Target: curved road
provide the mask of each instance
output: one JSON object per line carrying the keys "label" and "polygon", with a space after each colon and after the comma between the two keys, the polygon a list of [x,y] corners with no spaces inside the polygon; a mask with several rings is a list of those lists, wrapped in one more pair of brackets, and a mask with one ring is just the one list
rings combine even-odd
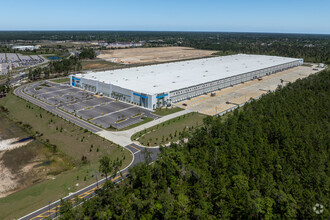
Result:
{"label": "curved road", "polygon": [[[33,97],[24,93],[24,89],[26,85],[18,87],[14,90],[14,94],[52,113],[61,117],[64,119],[73,123],[98,135],[106,133],[106,131],[96,126],[78,118],[57,108],[56,106],[48,104]],[[133,143],[123,146],[130,151],[133,155],[133,159],[131,163],[125,168],[119,172],[117,176],[110,180],[116,183],[120,181],[128,175],[128,169],[136,164],[140,162],[144,162],[147,157],[151,161],[155,161],[157,158],[160,151],[159,148],[148,148],[137,145]],[[54,218],[57,216],[60,205],[60,200],[59,200],[44,207],[21,218],[19,218],[23,220],[32,219],[36,220],[48,218]],[[91,198],[96,190],[103,186],[105,178],[81,190],[71,194],[63,199],[65,200],[69,200],[74,204],[72,205],[77,205],[76,198],[85,199]],[[111,132],[113,137],[114,132]],[[127,143],[127,137],[125,142]]]}

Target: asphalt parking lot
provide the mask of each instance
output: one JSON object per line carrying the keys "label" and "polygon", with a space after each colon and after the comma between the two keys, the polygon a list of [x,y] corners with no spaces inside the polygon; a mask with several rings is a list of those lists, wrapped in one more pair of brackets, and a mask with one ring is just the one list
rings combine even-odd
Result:
{"label": "asphalt parking lot", "polygon": [[112,128],[121,129],[142,121],[144,117],[149,117],[155,119],[159,118],[159,116],[153,114],[150,110],[126,103],[107,97],[101,96],[97,96],[90,92],[86,91],[66,85],[42,81],[25,88],[25,93],[26,93],[32,96],[50,104],[55,105],[59,108],[80,118],[91,122],[104,128]]}

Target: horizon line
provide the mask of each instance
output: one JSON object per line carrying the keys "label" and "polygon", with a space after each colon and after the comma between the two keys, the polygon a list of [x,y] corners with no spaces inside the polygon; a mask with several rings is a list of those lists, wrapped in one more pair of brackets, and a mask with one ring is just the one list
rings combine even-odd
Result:
{"label": "horizon line", "polygon": [[295,34],[316,35],[330,35],[330,33],[317,33],[297,32],[270,32],[264,31],[266,32],[260,31],[209,31],[189,30],[181,30],[183,31],[177,30],[95,30],[91,29],[91,30],[86,29],[66,30],[62,29],[42,30],[35,29],[33,30],[0,30],[0,32],[57,32],[80,32],[78,31],[85,32],[175,32],[196,33],[241,33],[258,34],[256,33],[263,34]]}

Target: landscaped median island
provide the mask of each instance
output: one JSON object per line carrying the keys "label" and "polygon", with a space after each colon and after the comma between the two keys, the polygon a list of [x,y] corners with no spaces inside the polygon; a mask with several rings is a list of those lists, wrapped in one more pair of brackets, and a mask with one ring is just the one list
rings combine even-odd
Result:
{"label": "landscaped median island", "polygon": [[[41,207],[47,205],[49,201],[54,201],[63,197],[67,196],[69,192],[74,192],[96,181],[95,172],[98,171],[99,163],[99,159],[104,155],[108,155],[114,161],[117,157],[123,161],[122,168],[126,167],[132,160],[132,155],[128,150],[71,123],[45,110],[10,93],[7,97],[0,99],[0,104],[4,110],[1,114],[2,118],[6,118],[25,130],[27,136],[33,136],[36,140],[21,148],[5,152],[6,158],[11,158],[16,161],[24,159],[25,163],[20,167],[14,169],[21,169],[28,165],[35,166],[35,170],[41,168],[45,174],[38,179],[25,186],[22,190],[0,199],[0,219],[6,218],[11,219],[20,217]],[[2,157],[0,157],[0,163],[2,163]],[[100,173],[97,178],[101,178]]]}
{"label": "landscaped median island", "polygon": [[203,125],[203,119],[207,116],[194,112],[174,118],[157,125],[134,134],[131,138],[134,141],[138,141],[141,145],[148,146],[155,146],[164,145],[169,143],[178,141],[184,135],[193,131],[197,128]]}
{"label": "landscaped median island", "polygon": [[161,108],[155,109],[154,114],[161,116],[164,116],[174,113],[184,110],[184,109],[176,107],[170,107],[172,108],[165,107],[167,108]]}
{"label": "landscaped median island", "polygon": [[123,131],[131,129],[141,125],[149,122],[154,120],[153,118],[147,117],[142,117],[142,119],[141,117],[142,121],[136,123],[128,126],[121,129],[117,129],[112,127],[106,129],[106,130],[111,131]]}

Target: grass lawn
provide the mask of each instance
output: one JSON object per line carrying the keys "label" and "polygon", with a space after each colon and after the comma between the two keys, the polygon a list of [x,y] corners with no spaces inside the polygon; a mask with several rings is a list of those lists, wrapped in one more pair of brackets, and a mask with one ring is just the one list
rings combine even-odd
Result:
{"label": "grass lawn", "polygon": [[170,114],[178,112],[184,110],[182,109],[177,107],[173,107],[171,108],[159,108],[154,111],[154,114],[161,116],[165,116]]}
{"label": "grass lawn", "polygon": [[61,78],[57,79],[51,80],[52,82],[59,83],[63,83],[70,82],[70,78]]}
{"label": "grass lawn", "polygon": [[185,131],[190,132],[203,124],[203,119],[207,116],[197,113],[194,112],[187,114],[167,121],[143,131],[137,133],[132,136],[132,140],[139,141],[142,145],[147,146],[149,145],[149,141],[151,146],[157,146],[162,144],[166,144],[170,142],[174,142],[178,140],[181,132]]}
{"label": "grass lawn", "polygon": [[38,132],[43,134],[42,138],[45,140],[49,140],[49,143],[57,145],[57,148],[70,158],[76,165],[81,163],[81,158],[83,155],[87,157],[88,161],[98,161],[103,154],[110,154],[114,159],[118,157],[120,158],[125,155],[127,156],[131,154],[125,150],[124,153],[114,144],[90,132],[85,132],[85,130],[59,117],[47,112],[43,109],[32,104],[10,93],[7,97],[0,100],[0,104],[6,107],[9,111],[9,117],[16,121],[20,121],[31,126],[33,132]]}
{"label": "grass lawn", "polygon": [[96,69],[107,68],[113,67],[120,66],[120,64],[118,64],[106,61],[92,60],[90,61],[83,61],[81,62],[82,68],[82,70]]}
{"label": "grass lawn", "polygon": [[0,83],[3,83],[7,81],[8,77],[7,75],[0,75]]}
{"label": "grass lawn", "polygon": [[146,123],[147,123],[154,120],[152,119],[154,118],[147,117],[143,117],[142,119],[143,121],[136,123],[121,129],[109,128],[106,130],[113,131],[121,131],[128,130],[130,129]]}
{"label": "grass lawn", "polygon": [[[22,124],[22,126],[27,128],[31,127],[31,129],[26,129],[33,134],[38,132],[42,135],[41,140],[50,144],[56,145],[58,152],[64,155],[65,159],[71,163],[71,169],[56,176],[55,180],[50,179],[31,186],[30,187],[8,196],[0,199],[0,219],[10,219],[21,216],[37,209],[45,205],[50,201],[58,200],[62,197],[95,181],[95,177],[90,177],[91,172],[98,170],[98,160],[104,155],[109,155],[111,159],[122,158],[123,162],[122,168],[127,166],[132,161],[132,156],[129,151],[106,140],[90,132],[85,132],[85,130],[54,115],[10,93],[6,98],[0,99],[0,104],[9,110],[7,117],[14,121]],[[87,164],[82,164],[82,156],[87,156]],[[74,185],[79,182],[79,186]],[[76,179],[79,175],[79,180]],[[86,175],[86,182],[84,179]]]}
{"label": "grass lawn", "polygon": [[[21,191],[15,193],[3,198],[0,198],[0,219],[17,219],[23,216],[44,206],[48,205],[49,202],[53,202],[66,196],[71,192],[74,192],[87,186],[96,181],[96,179],[93,173],[98,170],[98,163],[92,163],[87,165],[64,172],[56,176],[54,180],[51,178]],[[76,186],[77,183],[80,186]],[[97,177],[100,179],[100,176]]]}

